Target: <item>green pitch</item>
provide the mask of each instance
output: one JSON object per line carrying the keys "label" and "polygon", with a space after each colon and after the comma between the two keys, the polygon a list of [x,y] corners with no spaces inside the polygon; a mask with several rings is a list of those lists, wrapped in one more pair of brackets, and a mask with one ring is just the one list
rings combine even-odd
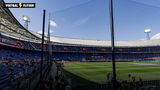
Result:
{"label": "green pitch", "polygon": [[[110,62],[82,62],[80,63],[65,63],[64,70],[65,75],[69,78],[70,78],[73,85],[78,85],[93,84],[95,83],[102,84],[106,83],[106,77],[107,73],[112,73],[112,63]],[[119,79],[128,80],[128,73],[137,78],[137,81],[140,76],[143,80],[160,79],[160,63],[156,62],[122,62],[118,62],[116,63],[117,69],[117,78]]]}

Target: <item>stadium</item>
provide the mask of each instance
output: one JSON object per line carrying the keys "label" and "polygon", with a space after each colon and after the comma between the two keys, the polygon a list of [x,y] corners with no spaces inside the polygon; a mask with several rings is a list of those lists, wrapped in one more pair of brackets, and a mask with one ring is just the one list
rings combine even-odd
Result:
{"label": "stadium", "polygon": [[[62,78],[61,81],[63,82],[61,88],[55,90],[67,90],[63,87],[65,82],[76,90],[106,90],[106,88],[111,88],[111,85],[106,85],[107,79],[106,75],[109,73],[112,73],[112,56],[111,41],[89,40],[76,39],[68,38],[57,37],[51,36],[50,39],[51,44],[48,44],[48,38],[49,37],[45,36],[44,52],[41,52],[42,46],[41,42],[42,36],[41,34],[35,32],[31,32],[24,28],[13,15],[11,11],[7,8],[0,7],[0,67],[0,90],[35,90],[39,81],[41,64],[41,59],[43,59],[43,69],[42,71],[43,75],[43,79],[49,81],[54,79],[51,84],[56,87],[57,82],[59,78]],[[116,48],[115,49],[115,56],[117,68],[117,79],[124,81],[129,81],[124,85],[134,85],[133,88],[135,89],[127,88],[122,90],[135,90],[138,86],[139,79],[144,80],[143,85],[140,87],[151,86],[155,87],[160,84],[159,79],[160,62],[159,64],[160,56],[160,39],[156,40],[149,40],[127,41],[116,41],[115,44]],[[129,82],[130,76],[127,75],[135,76],[136,80],[133,77]],[[51,50],[52,55],[50,58],[49,55],[51,53],[47,53]],[[158,89],[146,89],[149,90],[160,90]],[[147,90],[142,88],[137,90]],[[49,45],[53,49],[49,49]],[[1,0],[0,3],[5,3]],[[41,57],[42,53],[44,57]],[[59,76],[58,78],[59,74],[64,74]]]}

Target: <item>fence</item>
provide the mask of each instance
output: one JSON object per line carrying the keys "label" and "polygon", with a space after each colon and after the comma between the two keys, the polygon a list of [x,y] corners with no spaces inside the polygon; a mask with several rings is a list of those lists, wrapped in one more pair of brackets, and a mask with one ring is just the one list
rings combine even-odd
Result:
{"label": "fence", "polygon": [[[152,80],[148,81],[136,82],[122,82],[119,84],[117,84],[117,90],[160,90],[160,80]],[[74,90],[112,90],[112,84],[96,84],[98,85],[84,86],[79,86],[71,89]]]}
{"label": "fence", "polygon": [[[27,76],[18,80],[11,82],[10,81],[2,83],[0,86],[1,86],[0,89],[1,90],[34,90],[37,85],[39,81],[40,73],[39,75],[40,71],[39,70],[35,72],[30,75]],[[50,69],[50,65],[49,65],[43,69],[43,75],[44,79],[47,79],[49,75],[48,72],[49,74]]]}

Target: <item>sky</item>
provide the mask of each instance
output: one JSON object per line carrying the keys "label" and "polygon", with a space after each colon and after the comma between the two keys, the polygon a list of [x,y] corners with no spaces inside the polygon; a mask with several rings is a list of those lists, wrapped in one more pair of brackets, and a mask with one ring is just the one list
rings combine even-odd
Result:
{"label": "sky", "polygon": [[[22,19],[23,15],[27,16],[31,18],[31,22],[29,24],[29,30],[40,33],[42,30],[42,16],[44,8],[47,11],[46,16],[46,31],[47,31],[49,12],[51,15],[51,20],[55,22],[51,24],[55,24],[51,26],[51,35],[54,36],[70,38],[74,38],[92,40],[110,40],[109,7],[109,0],[5,0],[5,2],[12,3],[36,3],[36,8],[26,9],[22,8],[10,9],[13,14],[22,25],[25,23]],[[151,29],[151,31],[150,35],[153,39],[159,37],[160,37],[160,17],[159,19],[160,13],[160,0],[113,0],[114,6],[114,13],[115,35],[115,40],[122,41],[142,40],[146,39],[146,35],[144,32],[145,29]]]}

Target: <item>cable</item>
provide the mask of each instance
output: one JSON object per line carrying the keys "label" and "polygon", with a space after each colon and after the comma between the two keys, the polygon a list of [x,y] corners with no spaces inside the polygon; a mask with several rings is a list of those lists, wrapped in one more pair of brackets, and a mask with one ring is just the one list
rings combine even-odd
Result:
{"label": "cable", "polygon": [[133,0],[128,0],[129,2],[141,5],[154,8],[160,8],[160,6],[155,6],[148,4],[142,3],[144,2],[140,2]]}
{"label": "cable", "polygon": [[60,10],[53,11],[52,13],[58,13],[66,11],[71,9],[74,8],[82,6],[88,4],[94,0],[89,0],[89,1],[76,5],[70,7]]}

